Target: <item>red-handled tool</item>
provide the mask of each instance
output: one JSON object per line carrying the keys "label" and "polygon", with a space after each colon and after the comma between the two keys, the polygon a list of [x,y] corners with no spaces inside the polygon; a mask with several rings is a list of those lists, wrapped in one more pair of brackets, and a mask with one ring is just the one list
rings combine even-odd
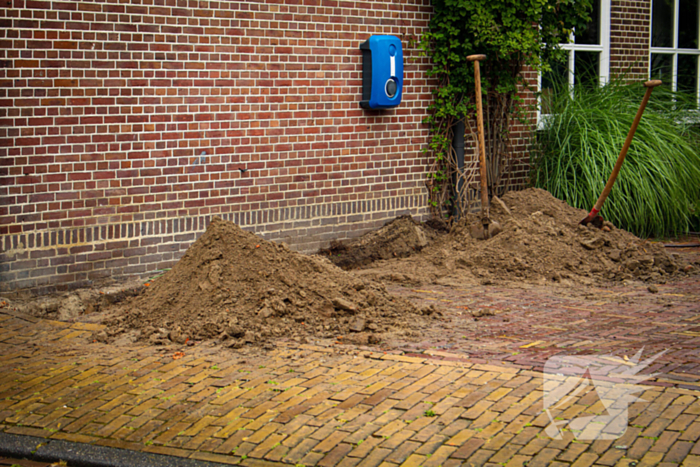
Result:
{"label": "red-handled tool", "polygon": [[590,223],[599,228],[603,227],[603,219],[599,214],[605,201],[613,187],[637,128],[651,95],[653,88],[662,84],[662,80],[651,80],[644,83],[646,91],[642,101],[626,139],[622,149],[611,174],[600,196],[589,214],[579,224],[586,225]]}

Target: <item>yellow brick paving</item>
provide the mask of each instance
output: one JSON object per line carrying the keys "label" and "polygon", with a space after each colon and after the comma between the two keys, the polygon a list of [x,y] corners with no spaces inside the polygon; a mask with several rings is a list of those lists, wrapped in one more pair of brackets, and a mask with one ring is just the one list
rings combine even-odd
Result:
{"label": "yellow brick paving", "polygon": [[[543,430],[550,420],[543,410],[541,374],[515,367],[437,360],[358,350],[343,353],[330,348],[308,345],[285,347],[258,356],[199,346],[185,348],[115,347],[91,342],[91,334],[102,326],[41,320],[0,311],[0,431],[245,466],[281,465],[356,466],[590,466],[594,465],[649,466],[700,466],[700,393],[691,390],[648,386],[641,396],[645,401],[631,404],[629,428],[620,439],[607,441],[576,441],[567,433],[563,440],[550,439]],[[571,417],[581,413],[600,413],[600,402],[586,392],[569,401],[564,416]],[[185,350],[185,357],[173,360],[174,350]]]}

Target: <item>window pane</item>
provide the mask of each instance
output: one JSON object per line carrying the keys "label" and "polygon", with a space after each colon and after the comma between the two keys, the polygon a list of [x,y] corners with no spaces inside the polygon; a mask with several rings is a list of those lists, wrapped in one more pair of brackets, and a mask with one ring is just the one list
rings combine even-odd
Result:
{"label": "window pane", "polygon": [[652,11],[652,47],[673,47],[673,34],[674,0],[653,0]]}
{"label": "window pane", "polygon": [[689,48],[698,49],[698,24],[699,20],[698,7],[698,0],[679,0],[679,17],[678,48]]}
{"label": "window pane", "polygon": [[689,92],[695,95],[697,91],[698,69],[698,55],[684,55],[678,54],[678,67],[677,90],[683,92]]}
{"label": "window pane", "polygon": [[556,62],[550,63],[552,71],[543,73],[541,81],[541,114],[549,114],[553,113],[552,108],[552,103],[560,92],[568,92],[568,74],[569,64],[568,59],[564,62]]}
{"label": "window pane", "polygon": [[600,52],[576,51],[574,58],[574,85],[578,84],[586,86],[598,86],[600,81],[599,78],[599,70]]}
{"label": "window pane", "polygon": [[672,81],[672,73],[673,55],[667,54],[651,54],[651,68],[650,79],[658,79],[663,81],[664,85],[670,86]]}
{"label": "window pane", "polygon": [[584,30],[575,32],[575,44],[600,44],[600,0],[593,0],[593,8],[591,14],[591,21]]}

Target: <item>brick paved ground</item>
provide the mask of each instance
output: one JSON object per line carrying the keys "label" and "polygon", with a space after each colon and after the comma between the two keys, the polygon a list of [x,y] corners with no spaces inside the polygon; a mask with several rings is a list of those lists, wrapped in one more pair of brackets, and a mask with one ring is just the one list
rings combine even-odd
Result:
{"label": "brick paved ground", "polygon": [[[393,289],[418,301],[440,301],[446,315],[420,343],[392,342],[371,351],[326,341],[303,345],[282,342],[273,352],[240,354],[202,344],[185,348],[114,347],[89,341],[97,325],[39,320],[0,309],[0,431],[240,465],[398,466],[516,465],[623,465],[700,466],[700,361],[700,278],[661,286],[655,295],[640,285],[570,291],[532,287],[515,289],[487,286],[470,289],[442,286]],[[668,349],[649,371],[661,372],[630,407],[627,433],[617,440],[579,441],[568,430],[560,441],[552,439],[543,431],[550,421],[543,405],[542,363],[552,354],[578,352],[630,356],[644,345],[646,355]],[[568,401],[561,415],[566,419],[583,414],[602,414],[605,409],[590,387]],[[497,313],[474,320],[467,311],[489,308]]]}
{"label": "brick paved ground", "polygon": [[[467,289],[455,287],[433,286],[418,290],[397,287],[389,288],[393,292],[425,304],[438,302],[447,312],[447,319],[437,324],[422,343],[396,344],[409,355],[419,352],[439,358],[446,350],[454,358],[468,356],[471,362],[511,362],[522,368],[541,370],[547,358],[562,353],[632,355],[643,346],[648,353],[667,352],[649,371],[664,373],[657,382],[700,391],[700,309],[697,279],[656,286],[659,292],[652,293],[643,285],[608,288],[590,287],[580,290],[535,287],[519,288],[487,287]],[[484,309],[495,315],[474,319],[470,313]]]}

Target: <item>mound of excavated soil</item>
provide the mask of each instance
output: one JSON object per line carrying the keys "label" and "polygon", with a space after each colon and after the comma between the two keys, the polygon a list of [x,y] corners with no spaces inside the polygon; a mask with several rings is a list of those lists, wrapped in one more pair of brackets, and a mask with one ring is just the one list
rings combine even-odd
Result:
{"label": "mound of excavated soil", "polygon": [[436,238],[436,232],[431,228],[424,228],[408,214],[395,219],[379,229],[368,233],[359,238],[342,241],[332,241],[329,249],[322,249],[319,253],[327,257],[336,265],[344,269],[350,269],[364,266],[379,260],[407,257],[420,251]]}
{"label": "mound of excavated soil", "polygon": [[184,344],[187,340],[217,338],[235,347],[247,343],[262,344],[275,337],[303,338],[307,335],[330,337],[345,335],[355,343],[378,343],[380,333],[401,331],[405,335],[411,335],[426,322],[426,316],[440,314],[436,309],[417,310],[411,303],[387,293],[383,285],[357,278],[336,267],[323,257],[303,255],[292,251],[285,245],[266,241],[230,222],[215,218],[201,238],[196,241],[170,271],[150,284],[142,294],[119,305],[114,317],[107,320],[108,330],[98,338],[107,341],[131,329],[139,330],[139,339],[156,344],[171,341]]}
{"label": "mound of excavated soil", "polygon": [[578,225],[587,212],[572,207],[543,190],[535,188],[517,192],[511,192],[503,197],[503,207],[496,200],[491,207],[491,218],[497,220],[504,229],[501,233],[487,240],[472,239],[467,223],[457,224],[451,232],[412,257],[396,261],[381,261],[362,271],[362,275],[385,280],[416,283],[433,281],[446,276],[473,278],[485,283],[491,280],[584,283],[630,279],[657,281],[696,269],[668,254],[662,245],[650,243],[607,223],[604,230]]}

